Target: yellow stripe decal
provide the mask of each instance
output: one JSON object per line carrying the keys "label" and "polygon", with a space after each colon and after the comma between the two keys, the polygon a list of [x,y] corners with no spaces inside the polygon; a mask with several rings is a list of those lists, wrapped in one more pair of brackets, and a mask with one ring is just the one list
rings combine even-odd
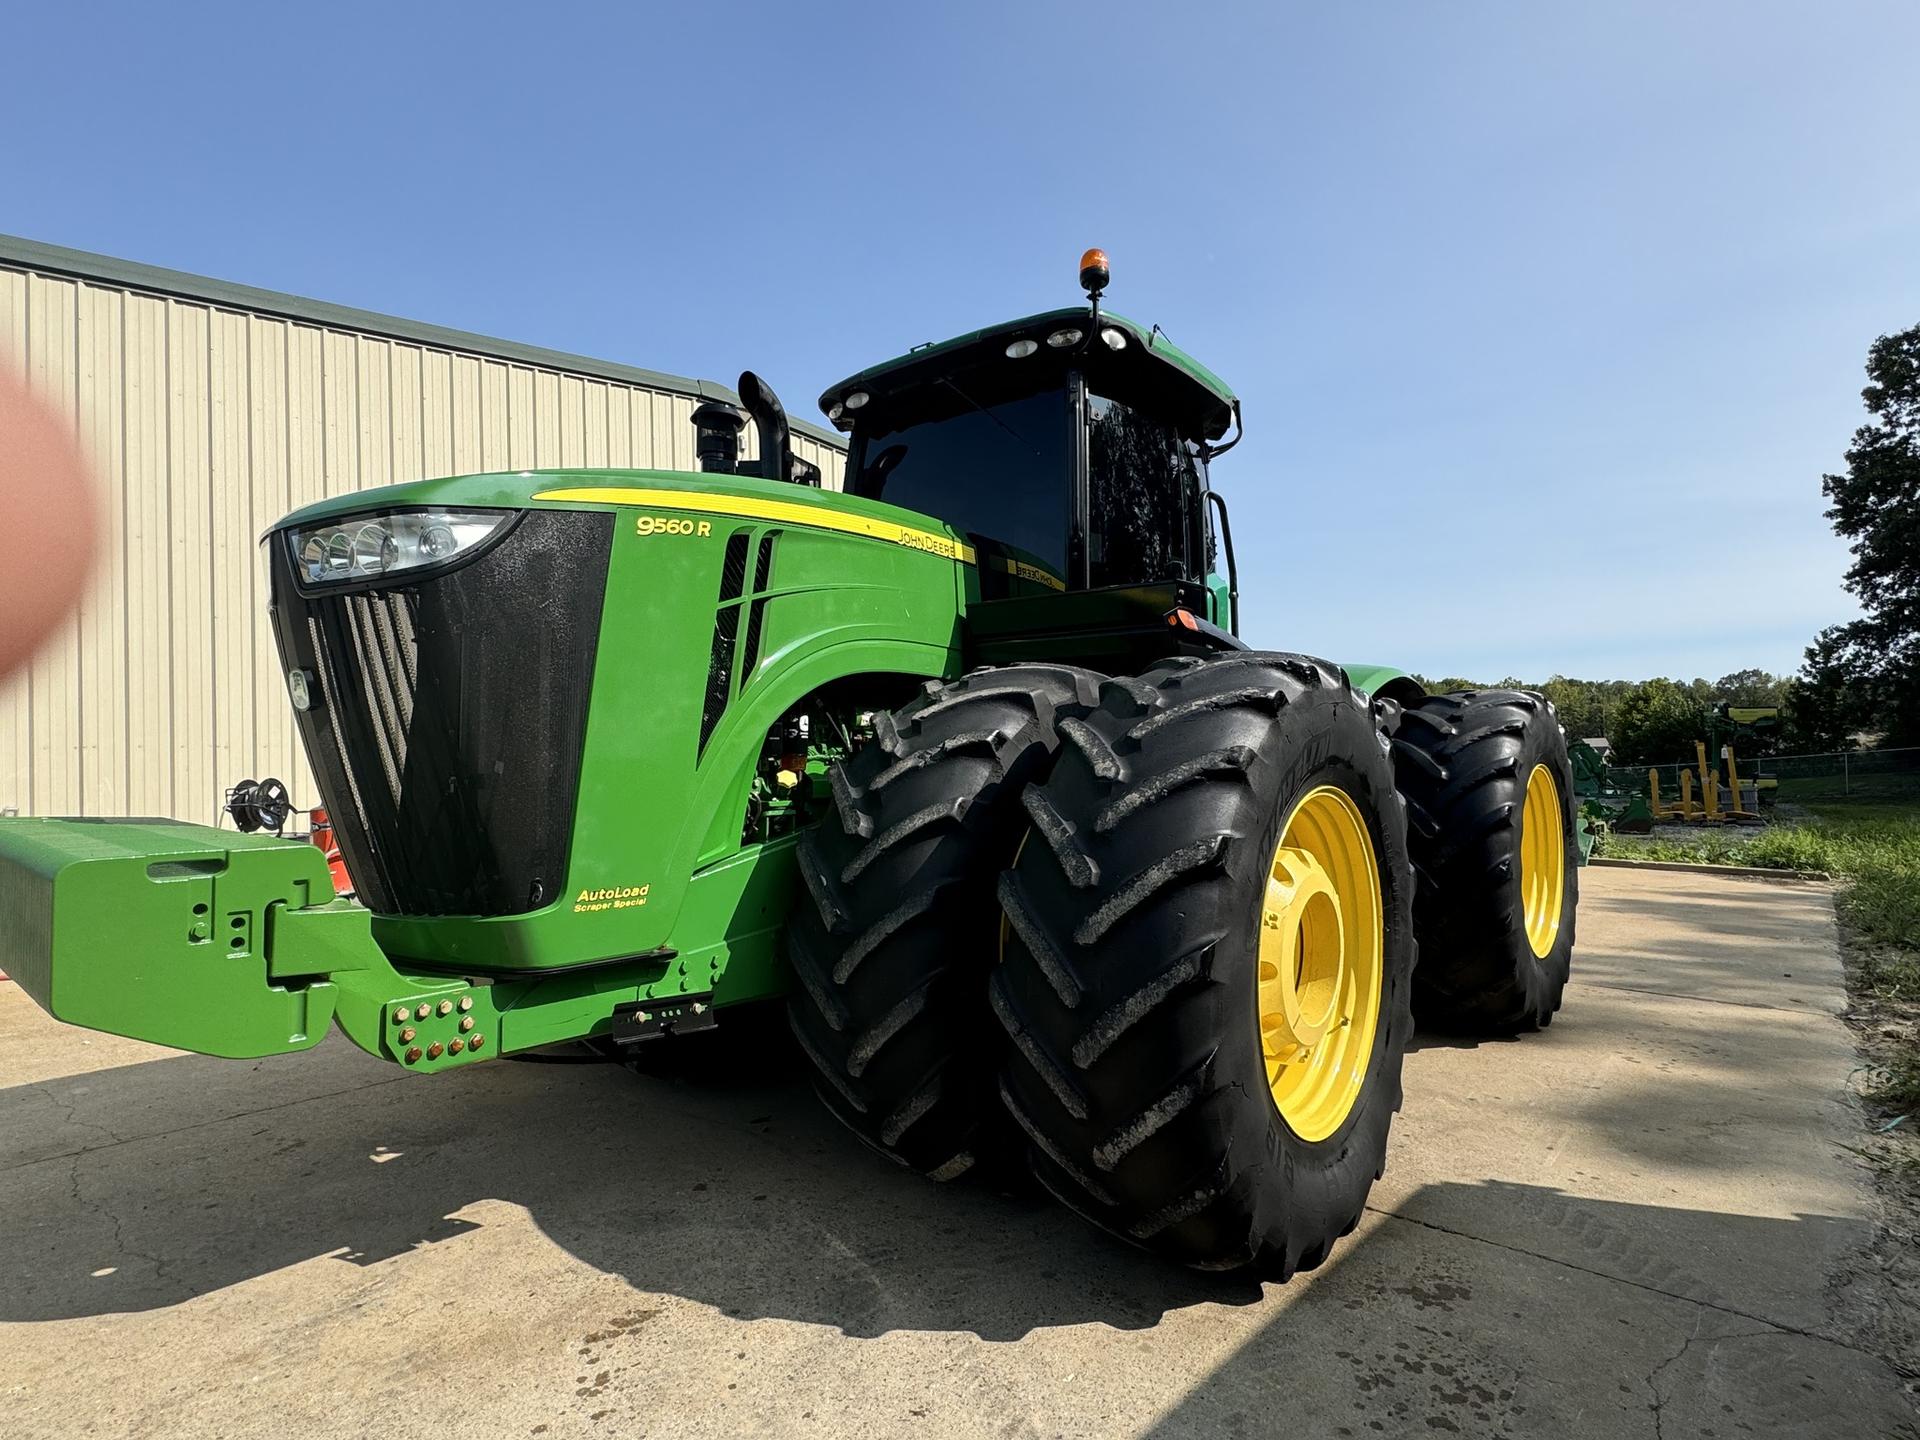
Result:
{"label": "yellow stripe decal", "polygon": [[1054,590],[1064,592],[1066,588],[1064,580],[1049,571],[1025,561],[1009,558],[994,558],[995,566],[1016,577],[1044,585]]}
{"label": "yellow stripe decal", "polygon": [[585,487],[551,490],[532,496],[539,501],[612,504],[701,513],[806,526],[872,538],[971,564],[977,564],[975,548],[951,537],[874,518],[796,502],[659,489]]}

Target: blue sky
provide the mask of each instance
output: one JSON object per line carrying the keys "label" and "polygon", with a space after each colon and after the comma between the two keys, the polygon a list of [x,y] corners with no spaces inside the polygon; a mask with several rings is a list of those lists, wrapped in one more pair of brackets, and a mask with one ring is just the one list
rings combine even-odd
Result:
{"label": "blue sky", "polygon": [[1162,326],[1244,397],[1249,438],[1214,474],[1234,508],[1249,638],[1347,660],[1388,659],[1433,675],[1714,676],[1749,664],[1787,671],[1818,627],[1853,615],[1818,486],[1859,421],[1863,353],[1875,335],[1920,322],[1920,7],[1889,4],[1029,4],[265,7],[38,7],[10,16],[0,118],[0,231],[656,368],[728,380],[750,364],[802,414],[832,380],[915,343],[1076,299],[1075,260],[1092,243],[1114,258],[1113,307]]}

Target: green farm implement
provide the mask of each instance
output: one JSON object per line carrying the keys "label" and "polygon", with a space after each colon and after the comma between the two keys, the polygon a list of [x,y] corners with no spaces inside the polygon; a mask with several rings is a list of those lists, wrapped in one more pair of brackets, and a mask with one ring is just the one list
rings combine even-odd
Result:
{"label": "green farm implement", "polygon": [[0,965],[60,1021],[218,1056],[262,1056],[312,1047],[335,1024],[353,1043],[409,1072],[442,1072],[578,1041],[610,1054],[726,1023],[736,1006],[782,1004],[824,1104],[876,1151],[937,1179],[1022,1168],[1095,1224],[1181,1262],[1283,1276],[1319,1264],[1356,1219],[1382,1164],[1412,1023],[1508,1034],[1549,1024],[1569,975],[1579,859],[1573,774],[1551,705],[1526,691],[1430,695],[1403,671],[1249,648],[1241,638],[1231,528],[1209,470],[1238,438],[1240,405],[1226,385],[1158,332],[1103,310],[1105,256],[1082,259],[1086,303],[993,326],[862,371],[821,398],[850,445],[843,492],[793,456],[786,413],[764,383],[743,375],[740,405],[700,408],[697,471],[553,471],[441,479],[342,496],[289,515],[264,537],[271,617],[293,710],[357,898],[336,898],[322,851],[304,843],[156,819],[0,819]]}

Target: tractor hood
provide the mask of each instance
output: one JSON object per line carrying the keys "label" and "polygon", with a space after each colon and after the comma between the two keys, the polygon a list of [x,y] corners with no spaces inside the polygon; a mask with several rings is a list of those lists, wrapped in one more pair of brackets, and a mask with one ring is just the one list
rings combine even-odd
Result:
{"label": "tractor hood", "polygon": [[537,507],[585,508],[644,507],[806,526],[892,542],[972,564],[976,556],[963,536],[932,517],[881,501],[750,476],[662,470],[546,469],[441,478],[359,491],[330,498],[289,513],[261,538],[288,531],[300,533],[351,518],[441,509],[457,511],[522,510]]}
{"label": "tractor hood", "polygon": [[[759,872],[740,838],[770,729],[803,698],[850,675],[941,676],[957,668],[962,613],[991,557],[932,518],[879,502],[754,477],[665,471],[549,470],[427,481],[342,496],[292,514],[267,537],[272,621],[300,733],[345,862],[383,951],[417,965],[497,975],[644,960],[692,986],[723,963],[729,946],[760,946],[779,904],[764,894],[741,910]],[[699,916],[697,948],[678,917],[690,905]],[[338,541],[354,558],[338,568],[327,559]]]}

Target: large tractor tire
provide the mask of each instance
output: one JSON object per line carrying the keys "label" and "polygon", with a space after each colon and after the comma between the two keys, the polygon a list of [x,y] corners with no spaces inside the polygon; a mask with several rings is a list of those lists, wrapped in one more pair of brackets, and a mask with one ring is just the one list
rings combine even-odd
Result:
{"label": "large tractor tire", "polygon": [[1112,1233],[1185,1263],[1208,1269],[1254,1268],[1278,1279],[1317,1265],[1357,1222],[1371,1184],[1381,1173],[1411,1025],[1408,1002],[1414,959],[1405,821],[1379,719],[1333,665],[1294,655],[1249,653],[1209,661],[1169,660],[1135,679],[1108,681],[1096,711],[1060,722],[1066,741],[1051,777],[1025,795],[1031,829],[1000,891],[1005,923],[991,1001],[1011,1040],[1001,1097],[1029,1141],[1035,1176],[1065,1204]]}
{"label": "large tractor tire", "polygon": [[1407,804],[1416,877],[1415,928],[1424,959],[1414,987],[1414,1011],[1421,1025],[1470,1034],[1511,1034],[1546,1027],[1561,1004],[1574,943],[1577,878],[1576,809],[1566,742],[1550,702],[1528,691],[1482,690],[1433,697],[1403,712],[1393,745],[1398,782]]}
{"label": "large tractor tire", "polygon": [[1026,825],[1019,792],[1048,771],[1059,743],[1058,719],[1094,704],[1100,676],[1062,666],[1023,665],[977,671],[951,683],[928,682],[918,700],[877,719],[877,740],[830,772],[836,807],[799,842],[799,866],[806,888],[788,932],[788,954],[799,984],[788,1006],[791,1028],[817,1072],[816,1088],[829,1109],[874,1149],[937,1180],[951,1179],[1014,1148],[994,1093],[1000,1037],[987,1005],[985,984],[997,950],[996,882]]}

